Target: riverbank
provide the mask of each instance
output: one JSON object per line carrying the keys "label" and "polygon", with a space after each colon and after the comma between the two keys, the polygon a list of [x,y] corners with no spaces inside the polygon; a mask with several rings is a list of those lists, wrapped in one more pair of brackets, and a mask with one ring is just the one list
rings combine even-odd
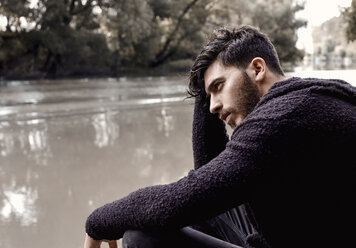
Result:
{"label": "riverbank", "polygon": [[150,68],[152,67],[126,66],[121,66],[116,69],[108,68],[105,70],[98,71],[93,69],[77,66],[79,67],[72,71],[65,71],[57,70],[55,74],[49,74],[45,72],[38,71],[26,72],[20,70],[20,69],[9,72],[2,72],[0,79],[0,83],[5,81],[18,80],[30,80],[53,79],[53,80],[60,79],[69,79],[94,78],[103,78],[136,77],[152,77],[165,76],[188,75],[191,67],[193,64],[193,60],[186,59],[184,60],[179,60],[171,61],[161,66]]}

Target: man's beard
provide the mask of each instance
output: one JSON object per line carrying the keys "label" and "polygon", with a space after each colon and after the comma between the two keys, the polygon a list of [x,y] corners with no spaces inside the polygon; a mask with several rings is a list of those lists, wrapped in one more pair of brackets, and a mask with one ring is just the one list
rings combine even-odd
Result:
{"label": "man's beard", "polygon": [[261,95],[256,85],[256,83],[255,85],[244,70],[243,72],[243,80],[240,88],[239,89],[237,100],[237,104],[239,111],[243,118],[244,119],[249,114],[253,111],[258,102],[260,101]]}

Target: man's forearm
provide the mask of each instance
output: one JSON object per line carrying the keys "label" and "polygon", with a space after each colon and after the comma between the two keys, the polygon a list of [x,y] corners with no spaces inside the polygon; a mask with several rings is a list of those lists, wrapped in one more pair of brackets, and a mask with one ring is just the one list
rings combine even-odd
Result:
{"label": "man's forearm", "polygon": [[221,152],[224,150],[229,139],[226,131],[225,124],[219,119],[217,115],[214,115],[209,112],[209,104],[203,105],[199,103],[197,98],[194,108],[193,125],[192,131],[193,130],[192,138],[193,144],[194,164],[194,168],[197,169],[206,164],[214,158]]}

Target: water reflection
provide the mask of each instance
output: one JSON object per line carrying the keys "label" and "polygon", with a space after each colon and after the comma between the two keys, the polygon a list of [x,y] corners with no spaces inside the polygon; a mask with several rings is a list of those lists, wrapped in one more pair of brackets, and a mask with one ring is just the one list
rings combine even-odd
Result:
{"label": "water reflection", "polygon": [[165,107],[164,106],[161,110],[161,116],[157,117],[158,127],[158,129],[161,133],[162,130],[167,138],[168,137],[170,133],[174,128],[173,124],[173,116],[167,114],[167,108]]}
{"label": "water reflection", "polygon": [[12,135],[6,132],[3,132],[2,130],[9,127],[10,126],[9,122],[2,122],[4,123],[0,123],[0,152],[1,156],[5,157],[9,155],[13,151],[14,147],[14,141]]}
{"label": "water reflection", "polygon": [[144,144],[143,146],[136,148],[134,154],[134,158],[131,163],[135,166],[135,165],[139,165],[141,168],[138,172],[140,177],[149,177],[152,173],[152,161],[154,157],[152,144],[147,143],[149,144]]}
{"label": "water reflection", "polygon": [[32,120],[7,122],[9,121],[0,122],[0,150],[1,156],[6,157],[14,153],[14,149],[18,148],[24,155],[33,160],[39,165],[47,165],[49,159],[52,155],[50,146],[48,140],[48,129],[46,121],[43,119],[34,119]]}
{"label": "water reflection", "polygon": [[110,112],[101,113],[95,114],[92,117],[92,123],[94,127],[95,131],[95,138],[94,143],[100,148],[110,145],[113,145],[115,141],[119,136],[120,130],[120,126],[115,122],[114,117],[116,113],[110,111]]}
{"label": "water reflection", "polygon": [[[69,84],[60,86],[63,91],[63,102],[49,105],[50,96],[45,93],[42,100],[48,101],[34,105],[0,107],[0,172],[0,248],[22,247],[25,240],[35,247],[64,247],[82,247],[85,219],[92,210],[103,204],[119,198],[141,187],[171,182],[185,175],[192,166],[191,131],[192,105],[181,101],[184,96],[178,94],[178,86],[172,85],[174,95],[169,95],[169,85],[158,79],[161,91],[154,87],[155,80],[151,80],[148,91],[152,98],[140,98],[145,92],[144,87],[140,88],[138,82],[134,82],[132,88],[128,79],[122,82],[126,92],[130,93],[122,100],[123,93],[116,87],[117,98],[111,90],[91,85],[92,89],[83,84],[83,92],[86,96],[81,97],[79,83],[75,82],[75,97],[86,100],[69,103]],[[109,100],[88,99],[94,89],[98,94],[110,96]],[[61,99],[60,93],[51,90],[50,94],[57,99]],[[22,87],[31,92],[31,83]],[[12,112],[1,111],[10,107]],[[12,97],[7,97],[8,103]],[[136,88],[141,91],[135,93]],[[45,90],[45,85],[40,89]]]}
{"label": "water reflection", "polygon": [[12,221],[15,222],[19,222],[21,226],[29,226],[37,223],[37,215],[38,213],[35,204],[38,198],[38,191],[24,186],[20,187],[16,187],[16,183],[14,180],[10,186],[3,185],[3,189],[2,196],[3,200],[2,205],[2,209],[0,206],[0,215],[1,221],[8,222]]}
{"label": "water reflection", "polygon": [[45,119],[36,119],[32,120],[17,122],[20,127],[23,127],[21,131],[19,139],[20,139],[20,148],[24,153],[27,157],[34,160],[36,164],[41,165],[47,165],[49,160],[52,156],[51,148],[48,139],[48,127]]}

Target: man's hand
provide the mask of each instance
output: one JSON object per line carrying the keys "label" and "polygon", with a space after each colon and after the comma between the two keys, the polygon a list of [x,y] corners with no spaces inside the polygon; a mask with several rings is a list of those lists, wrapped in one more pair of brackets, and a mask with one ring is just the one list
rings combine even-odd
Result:
{"label": "man's hand", "polygon": [[109,247],[110,248],[117,248],[117,244],[116,240],[110,240],[112,241],[106,240],[95,240],[92,238],[87,234],[86,234],[84,246],[84,248],[100,248],[102,243],[104,242],[108,243]]}

